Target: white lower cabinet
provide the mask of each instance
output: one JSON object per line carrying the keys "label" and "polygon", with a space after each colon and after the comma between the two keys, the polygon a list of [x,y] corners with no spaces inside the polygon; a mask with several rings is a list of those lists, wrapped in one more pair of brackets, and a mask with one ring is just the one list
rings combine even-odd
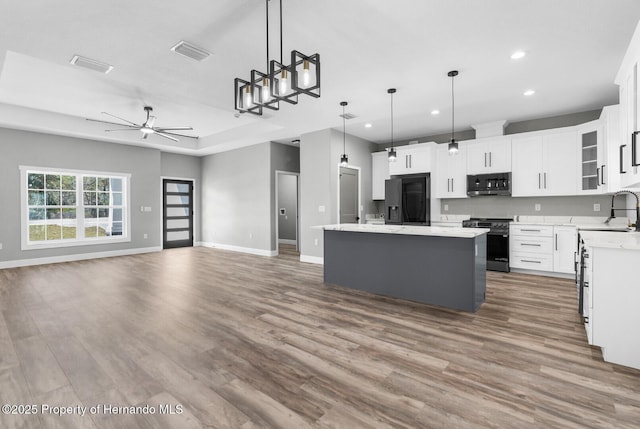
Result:
{"label": "white lower cabinet", "polygon": [[564,226],[525,224],[510,224],[510,267],[515,268],[569,274],[574,273],[574,261],[577,244],[577,234],[575,226]]}

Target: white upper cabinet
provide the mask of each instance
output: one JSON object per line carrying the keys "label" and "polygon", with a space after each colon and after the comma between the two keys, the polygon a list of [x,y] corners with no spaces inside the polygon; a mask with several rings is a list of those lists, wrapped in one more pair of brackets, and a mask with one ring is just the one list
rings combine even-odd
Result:
{"label": "white upper cabinet", "polygon": [[603,143],[600,169],[601,179],[601,183],[599,187],[602,193],[613,192],[620,190],[622,177],[621,168],[622,151],[624,150],[621,143],[620,128],[620,105],[604,106],[600,119],[603,127]]}
{"label": "white upper cabinet", "polygon": [[614,83],[619,84],[620,116],[620,140],[618,150],[618,155],[622,162],[618,170],[621,174],[621,187],[635,187],[640,186],[640,134],[636,139],[635,146],[632,140],[633,133],[639,130],[640,120],[640,96],[638,89],[638,69],[640,61],[640,25],[639,23],[628,47]]}
{"label": "white upper cabinet", "polygon": [[459,142],[459,152],[455,155],[450,155],[448,149],[448,144],[438,144],[435,149],[436,155],[436,162],[435,175],[432,176],[434,182],[436,198],[463,198],[467,197],[466,190],[467,142]]}
{"label": "white upper cabinet", "polygon": [[511,136],[500,136],[495,137],[480,139],[468,142],[467,155],[467,174],[478,174],[507,172],[511,172]]}
{"label": "white upper cabinet", "polygon": [[512,196],[534,196],[573,195],[577,192],[577,157],[576,134],[573,130],[559,133],[532,135],[512,138],[512,160],[513,164],[512,177]]}
{"label": "white upper cabinet", "polygon": [[603,165],[606,173],[606,165],[604,159],[604,150],[603,127],[600,121],[593,121],[577,127],[578,140],[579,144],[579,157],[581,165],[579,193],[586,194],[601,193],[606,181],[602,175],[602,171]]}
{"label": "white upper cabinet", "polygon": [[376,152],[371,154],[372,158],[372,200],[385,200],[385,180],[389,179],[389,168],[388,153],[384,151],[382,152]]}
{"label": "white upper cabinet", "polygon": [[389,162],[389,175],[400,175],[431,172],[432,156],[432,151],[435,143],[423,143],[396,147],[397,157],[396,161]]}

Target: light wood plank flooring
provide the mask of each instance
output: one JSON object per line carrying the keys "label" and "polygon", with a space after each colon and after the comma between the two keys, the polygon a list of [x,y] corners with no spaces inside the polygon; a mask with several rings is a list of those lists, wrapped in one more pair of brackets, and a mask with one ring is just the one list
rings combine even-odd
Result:
{"label": "light wood plank flooring", "polygon": [[[0,270],[0,404],[46,404],[52,406],[155,406],[156,414],[33,415],[0,415],[0,427],[187,428],[638,428],[640,420],[640,371],[603,362],[598,349],[589,347],[577,311],[575,287],[571,281],[518,274],[488,273],[487,301],[475,315],[382,297],[323,284],[322,266],[300,263],[294,250],[284,248],[276,259],[203,248],[186,248],[134,256],[15,269]],[[175,414],[159,413],[159,405],[171,405]]]}

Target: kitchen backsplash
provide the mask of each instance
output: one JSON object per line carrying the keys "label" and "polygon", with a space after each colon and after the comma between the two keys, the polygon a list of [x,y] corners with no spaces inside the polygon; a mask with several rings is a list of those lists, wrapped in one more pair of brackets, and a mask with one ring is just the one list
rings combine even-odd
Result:
{"label": "kitchen backsplash", "polygon": [[[441,199],[441,215],[447,215],[460,214],[475,217],[512,217],[516,215],[525,216],[587,216],[606,217],[610,214],[611,195],[589,195],[591,196],[549,197],[512,197],[490,196],[476,197],[461,199]],[[594,211],[594,204],[600,204],[600,211]],[[538,203],[540,211],[535,211]]]}

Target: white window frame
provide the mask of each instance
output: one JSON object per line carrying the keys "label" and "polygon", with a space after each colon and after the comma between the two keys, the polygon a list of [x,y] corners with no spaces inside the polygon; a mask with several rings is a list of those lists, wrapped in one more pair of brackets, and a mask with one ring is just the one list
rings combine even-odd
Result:
{"label": "white window frame", "polygon": [[[123,173],[68,169],[45,167],[23,166],[19,166],[20,178],[21,222],[21,250],[28,250],[58,248],[91,245],[102,245],[127,242],[131,242],[131,223],[130,184],[131,174]],[[119,236],[114,236],[87,238],[82,234],[82,238],[31,242],[29,240],[28,180],[28,173],[66,175],[75,175],[79,179],[83,176],[99,176],[123,179],[123,234]],[[76,214],[77,228],[82,229],[84,225],[84,211],[82,181],[77,179]]]}

